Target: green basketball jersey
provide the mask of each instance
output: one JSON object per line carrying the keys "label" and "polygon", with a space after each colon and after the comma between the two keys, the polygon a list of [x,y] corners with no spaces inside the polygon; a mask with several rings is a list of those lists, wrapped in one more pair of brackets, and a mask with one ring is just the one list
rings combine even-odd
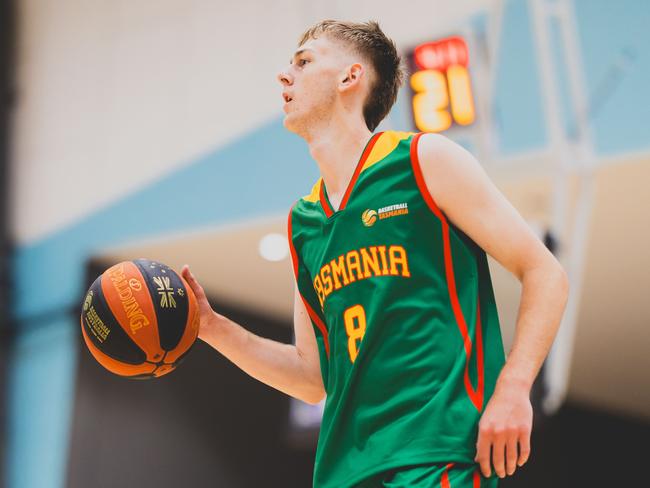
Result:
{"label": "green basketball jersey", "polygon": [[417,157],[416,145],[420,134],[389,131],[375,134],[367,144],[337,212],[332,210],[322,178],[314,186],[313,191],[294,204],[289,216],[289,238],[298,288],[315,328],[323,380],[327,394],[316,456],[314,486],[321,488],[345,488],[384,470],[419,463],[473,463],[479,417],[493,390],[504,359],[497,311],[485,252],[447,219],[426,188]]}

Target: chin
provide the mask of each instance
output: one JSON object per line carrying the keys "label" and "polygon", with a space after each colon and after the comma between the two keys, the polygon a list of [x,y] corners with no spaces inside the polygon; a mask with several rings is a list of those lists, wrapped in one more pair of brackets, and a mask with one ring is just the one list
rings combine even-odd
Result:
{"label": "chin", "polygon": [[291,114],[286,114],[283,120],[283,125],[287,130],[300,136],[302,131],[300,130],[301,126],[300,122]]}
{"label": "chin", "polygon": [[294,132],[293,125],[289,119],[288,115],[287,117],[286,115],[283,120],[283,124],[284,128],[291,132]]}

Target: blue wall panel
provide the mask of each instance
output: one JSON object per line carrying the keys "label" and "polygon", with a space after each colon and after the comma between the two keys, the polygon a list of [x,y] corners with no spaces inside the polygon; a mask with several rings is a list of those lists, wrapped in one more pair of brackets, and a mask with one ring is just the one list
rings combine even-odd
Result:
{"label": "blue wall panel", "polygon": [[596,152],[605,155],[650,149],[650,92],[648,88],[650,79],[650,2],[643,0],[621,0],[614,2],[603,0],[576,0],[575,8],[579,38],[582,51],[587,89],[592,108],[592,126]]}
{"label": "blue wall panel", "polygon": [[76,361],[75,346],[79,325],[77,316],[71,318],[65,313],[81,303],[86,262],[98,249],[147,237],[261,216],[287,212],[294,201],[309,191],[318,174],[316,166],[310,158],[305,143],[284,129],[279,119],[179,170],[167,175],[138,192],[41,241],[19,249],[14,263],[17,291],[16,319],[21,327],[11,363],[9,393],[9,433],[5,480],[9,488],[54,488],[64,486]]}

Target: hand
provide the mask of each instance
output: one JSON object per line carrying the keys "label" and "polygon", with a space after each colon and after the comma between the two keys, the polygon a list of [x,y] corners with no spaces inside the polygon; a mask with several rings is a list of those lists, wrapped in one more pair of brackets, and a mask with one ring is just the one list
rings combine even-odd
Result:
{"label": "hand", "polygon": [[216,318],[218,317],[210,305],[204,290],[191,272],[188,265],[184,265],[181,271],[182,276],[190,286],[196,298],[198,304],[200,316],[199,338],[203,339],[207,336],[208,331],[212,329]]}
{"label": "hand", "polygon": [[[504,478],[506,474],[511,475],[515,472],[517,466],[521,467],[528,460],[530,452],[530,436],[532,425],[533,412],[529,397],[529,388],[515,382],[499,382],[491,399],[488,403],[480,421],[475,461],[479,463],[484,476],[489,477],[491,473],[490,460],[499,478]],[[492,450],[492,460],[489,458]]]}

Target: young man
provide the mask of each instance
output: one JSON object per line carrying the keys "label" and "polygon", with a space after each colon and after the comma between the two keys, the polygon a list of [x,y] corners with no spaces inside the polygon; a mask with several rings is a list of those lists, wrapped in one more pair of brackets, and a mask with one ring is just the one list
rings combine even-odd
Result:
{"label": "young man", "polygon": [[[289,233],[296,283],[294,315],[296,345],[282,344],[256,336],[211,309],[203,291],[186,266],[182,272],[196,294],[201,308],[200,337],[253,377],[306,402],[317,403],[327,395],[316,458],[314,485],[320,488],[373,487],[489,487],[527,461],[532,418],[529,390],[556,333],[568,295],[568,280],[561,266],[497,189],[470,154],[443,136],[389,131],[372,135],[395,101],[404,74],[394,45],[374,22],[359,24],[324,20],[304,33],[288,68],[278,76],[283,88],[285,127],[305,139],[322,175],[310,194],[296,202],[289,215]],[[496,307],[485,252],[511,271],[523,284],[514,344],[505,365]]]}

